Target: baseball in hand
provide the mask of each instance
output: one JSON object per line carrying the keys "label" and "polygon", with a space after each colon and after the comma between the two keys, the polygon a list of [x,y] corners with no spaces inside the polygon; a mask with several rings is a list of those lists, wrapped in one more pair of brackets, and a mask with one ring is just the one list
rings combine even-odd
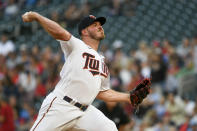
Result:
{"label": "baseball in hand", "polygon": [[30,11],[31,12],[26,12],[26,13],[22,15],[22,18],[24,22],[31,22],[35,20],[35,13]]}

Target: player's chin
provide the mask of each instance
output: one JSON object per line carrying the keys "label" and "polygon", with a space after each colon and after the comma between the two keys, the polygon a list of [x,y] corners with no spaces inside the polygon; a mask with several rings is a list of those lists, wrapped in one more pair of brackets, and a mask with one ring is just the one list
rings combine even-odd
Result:
{"label": "player's chin", "polygon": [[103,40],[105,38],[105,34],[103,33],[97,33],[99,34],[95,35],[95,39],[99,40]]}
{"label": "player's chin", "polygon": [[103,40],[105,38],[105,34],[103,32],[100,37],[100,40]]}
{"label": "player's chin", "polygon": [[101,38],[100,36],[100,40],[102,40],[106,37],[105,36],[104,34]]}

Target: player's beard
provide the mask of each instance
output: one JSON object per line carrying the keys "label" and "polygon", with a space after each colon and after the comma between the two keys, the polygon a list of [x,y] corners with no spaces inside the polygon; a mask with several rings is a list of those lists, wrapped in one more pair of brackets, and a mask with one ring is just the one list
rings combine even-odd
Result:
{"label": "player's beard", "polygon": [[100,35],[97,34],[98,32],[90,32],[89,30],[89,35],[92,39],[99,40],[100,41],[104,39],[105,37],[104,31],[102,32],[98,31],[100,32],[98,33],[103,33]]}

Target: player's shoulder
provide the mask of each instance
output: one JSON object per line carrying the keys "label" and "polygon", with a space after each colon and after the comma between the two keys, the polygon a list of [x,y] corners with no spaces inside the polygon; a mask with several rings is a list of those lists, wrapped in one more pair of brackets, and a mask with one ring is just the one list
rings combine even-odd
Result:
{"label": "player's shoulder", "polygon": [[76,37],[77,36],[71,35],[71,37],[69,41],[83,41],[81,39]]}
{"label": "player's shoulder", "polygon": [[73,35],[72,34],[70,41],[74,43],[83,44],[85,44],[81,39],[76,37]]}
{"label": "player's shoulder", "polygon": [[80,45],[84,42],[83,41],[76,37],[72,35],[71,34],[71,38],[67,41],[61,40],[57,40],[61,43],[59,44],[66,45]]}

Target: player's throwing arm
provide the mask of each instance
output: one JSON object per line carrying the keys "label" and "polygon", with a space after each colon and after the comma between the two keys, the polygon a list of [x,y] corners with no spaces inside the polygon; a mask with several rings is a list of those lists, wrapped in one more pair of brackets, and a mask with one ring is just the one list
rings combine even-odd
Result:
{"label": "player's throwing arm", "polygon": [[68,31],[61,27],[60,25],[53,21],[45,17],[44,17],[36,12],[28,11],[30,12],[27,12],[23,15],[22,16],[23,21],[26,22],[30,22],[37,21],[45,30],[46,31],[54,38],[60,40],[68,41],[70,39],[71,35]]}

